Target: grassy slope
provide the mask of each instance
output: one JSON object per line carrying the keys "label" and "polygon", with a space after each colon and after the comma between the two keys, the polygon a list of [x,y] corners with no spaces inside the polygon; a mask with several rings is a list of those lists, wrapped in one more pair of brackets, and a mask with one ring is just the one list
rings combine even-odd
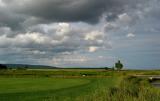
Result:
{"label": "grassy slope", "polygon": [[42,101],[48,101],[52,100],[57,101],[75,101],[76,97],[83,96],[89,94],[89,93],[94,91],[100,87],[102,88],[105,87],[109,87],[114,85],[115,78],[92,78],[91,79],[87,78],[80,79],[80,78],[73,79],[55,78],[0,78],[0,101]]}
{"label": "grassy slope", "polygon": [[[118,72],[116,71],[94,70],[60,70],[59,69],[52,71],[49,70],[45,71],[39,70],[15,71],[17,70],[0,71],[0,75],[1,79],[0,84],[0,101],[160,101],[158,100],[147,100],[148,98],[146,97],[159,99],[160,95],[160,94],[159,90],[148,87],[148,89],[145,88],[148,86],[142,85],[143,90],[139,93],[138,94],[138,98],[136,97],[128,96],[129,93],[123,93],[120,87],[113,88],[113,86],[120,84],[120,80],[127,76],[132,75],[138,74],[139,75],[156,75],[160,74],[160,71],[127,71],[122,71]],[[134,86],[127,82],[123,83],[125,84],[130,85],[126,87],[128,92],[128,89],[134,89]],[[52,78],[54,77],[65,77],[63,78]],[[14,89],[10,90],[10,87],[16,88]],[[86,74],[86,77],[81,76]],[[14,77],[21,77],[19,78],[12,78]],[[112,89],[107,90],[109,89],[108,88],[112,87]],[[116,92],[118,93],[113,94],[111,93]],[[67,78],[73,78],[71,79],[65,79]],[[124,98],[122,98],[122,95],[124,95]],[[35,86],[30,86],[30,85],[34,85]],[[108,100],[106,99],[111,98]]]}

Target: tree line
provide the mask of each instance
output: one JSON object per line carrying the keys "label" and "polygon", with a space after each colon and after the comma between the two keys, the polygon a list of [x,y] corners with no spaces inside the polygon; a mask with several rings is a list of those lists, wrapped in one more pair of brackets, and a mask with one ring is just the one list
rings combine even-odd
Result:
{"label": "tree line", "polygon": [[3,64],[0,64],[0,70],[4,70],[7,69],[7,66]]}
{"label": "tree line", "polygon": [[[114,70],[115,69],[119,71],[122,69],[123,69],[123,65],[119,59],[118,62],[116,62],[114,67],[112,69]],[[0,64],[0,70],[3,70],[8,69],[6,65],[2,64]],[[22,68],[17,68],[17,70],[25,70],[29,67],[27,66],[23,67],[25,68],[20,67]],[[104,69],[108,70],[110,68],[107,67]]]}

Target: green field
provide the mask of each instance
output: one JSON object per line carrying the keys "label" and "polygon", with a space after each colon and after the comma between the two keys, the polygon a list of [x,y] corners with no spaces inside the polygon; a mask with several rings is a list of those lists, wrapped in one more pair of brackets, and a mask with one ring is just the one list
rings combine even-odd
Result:
{"label": "green field", "polygon": [[144,78],[140,78],[132,77],[134,75],[139,75],[139,74],[143,75],[160,74],[160,71],[124,71],[116,72],[118,71],[95,70],[60,70],[56,69],[58,70],[14,70],[0,71],[0,101],[159,101],[160,97],[160,90],[151,86],[149,83],[148,79]]}
{"label": "green field", "polygon": [[71,78],[46,78],[40,77],[42,78],[0,78],[0,101],[22,101],[23,98],[23,101],[44,101],[48,100],[59,101],[67,100],[68,101],[73,101],[80,96],[84,96],[90,93],[91,92],[93,92],[101,86],[102,87],[109,87],[114,85],[114,80],[112,80],[116,78],[93,78]]}

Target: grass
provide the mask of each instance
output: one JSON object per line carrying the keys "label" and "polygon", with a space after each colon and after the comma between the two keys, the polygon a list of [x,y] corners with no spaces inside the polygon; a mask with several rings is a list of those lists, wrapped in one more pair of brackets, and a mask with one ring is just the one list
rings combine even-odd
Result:
{"label": "grass", "polygon": [[43,70],[39,69],[41,70],[14,70],[0,71],[0,101],[159,101],[160,97],[160,90],[155,88],[151,86],[149,81],[147,80],[149,79],[133,77],[135,76],[133,75],[155,75],[160,74],[160,71],[153,71],[155,70],[149,71],[138,70],[132,71],[134,70],[119,71],[121,72],[113,71],[107,71],[102,69],[96,70],[89,69],[87,70],[79,70],[81,69],[76,70],[72,69],[68,70],[63,69],[57,70],[59,69],[51,70]]}
{"label": "grass", "polygon": [[42,78],[44,77],[36,78],[12,78],[8,77],[10,78],[0,78],[0,101],[22,101],[23,98],[23,101],[65,101],[75,101],[76,98],[80,96],[84,96],[93,92],[100,87],[109,87],[113,86],[115,80],[114,79],[116,78],[75,78],[77,79],[70,78],[72,79],[66,78]]}
{"label": "grass", "polygon": [[158,75],[160,74],[160,70],[146,70],[148,71],[140,70],[125,70],[118,72],[119,71],[114,71],[102,69],[45,69],[47,70],[43,69],[38,69],[32,70],[34,69],[31,69],[27,70],[0,70],[0,77],[67,77],[71,76],[69,77],[79,76],[79,77],[83,75],[91,77],[91,76],[95,77],[96,76],[102,77],[109,76],[120,76],[124,75],[122,76],[133,75]]}
{"label": "grass", "polygon": [[133,77],[132,76],[130,77],[124,77],[121,81],[119,85],[120,86],[114,87],[110,87],[109,89],[105,89],[97,90],[98,91],[89,95],[91,96],[85,96],[87,97],[83,98],[85,100],[81,100],[83,99],[81,98],[77,101],[159,101],[160,97],[160,89],[155,88],[150,85],[148,79],[145,79]]}
{"label": "grass", "polygon": [[31,92],[47,90],[55,90],[60,89],[67,88],[75,86],[77,86],[89,83],[90,81],[86,79],[71,79],[55,78],[0,78],[0,94],[9,93],[13,93],[17,92],[15,93],[22,92]]}
{"label": "grass", "polygon": [[70,76],[74,77],[72,76],[83,76],[81,75],[90,76],[111,76],[113,75],[113,71],[99,70],[82,70],[84,69],[80,70],[72,70],[72,69],[70,70],[66,69],[68,70],[61,69],[63,70],[59,69],[52,70],[48,71],[50,70],[44,70],[40,69],[38,70],[8,70],[0,71],[0,76],[11,77],[59,77]]}

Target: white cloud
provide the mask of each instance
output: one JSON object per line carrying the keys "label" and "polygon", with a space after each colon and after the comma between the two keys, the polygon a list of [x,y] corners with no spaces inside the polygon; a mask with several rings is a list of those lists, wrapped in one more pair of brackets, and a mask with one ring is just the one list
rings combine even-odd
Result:
{"label": "white cloud", "polygon": [[40,43],[38,44],[44,43],[47,39],[48,41],[48,37],[42,35],[41,33],[34,32],[32,33],[18,34],[15,38],[15,40],[19,41],[23,43],[27,43],[31,42]]}
{"label": "white cloud", "polygon": [[[18,61],[24,60],[26,61],[30,61],[30,59],[35,60],[32,62],[47,63],[53,65],[55,64],[60,65],[64,63],[65,64],[73,64],[77,65],[77,64],[81,65],[81,63],[85,63],[86,61],[90,61],[90,58],[88,58],[84,56],[77,56],[78,55],[82,52],[89,53],[95,52],[99,49],[103,49],[110,48],[109,46],[108,48],[108,40],[106,40],[106,36],[104,31],[103,33],[104,26],[103,28],[103,25],[92,25],[84,23],[69,23],[59,22],[61,23],[41,24],[33,25],[26,28],[26,31],[18,32],[12,30],[8,27],[0,27],[0,32],[1,32],[5,33],[0,35],[0,48],[4,48],[5,47],[8,52],[5,51],[5,50],[1,53],[11,56],[17,56],[19,60]],[[72,53],[77,53],[76,56],[72,56],[74,54]],[[9,34],[15,32],[10,37]],[[52,60],[52,57],[56,57],[54,58]]]}
{"label": "white cloud", "polygon": [[114,30],[119,28],[120,27],[116,25],[118,24],[111,22],[112,23],[108,22],[105,24],[105,31],[109,31]]}
{"label": "white cloud", "polygon": [[1,0],[0,1],[0,7],[5,7],[6,6],[4,2]]}
{"label": "white cloud", "polygon": [[55,57],[54,57],[49,61],[53,64],[57,64],[55,65],[64,64],[76,64],[83,63],[91,60],[90,59],[89,57],[77,54],[64,55],[62,54],[60,55],[59,55]]}
{"label": "white cloud", "polygon": [[126,36],[126,37],[131,38],[135,37],[135,34],[131,33],[128,33]]}
{"label": "white cloud", "polygon": [[62,35],[67,34],[71,31],[70,24],[68,23],[57,23],[59,24],[55,27],[57,27],[56,30],[57,35]]}
{"label": "white cloud", "polygon": [[117,17],[119,18],[118,21],[122,24],[127,24],[131,22],[132,20],[130,16],[126,13],[122,13],[124,14],[121,14]]}
{"label": "white cloud", "polygon": [[37,50],[32,50],[34,51],[27,51],[31,54],[42,55],[46,54],[46,52]]}
{"label": "white cloud", "polygon": [[94,46],[90,46],[89,48],[89,52],[94,52],[98,50],[98,47]]}
{"label": "white cloud", "polygon": [[27,33],[21,33],[17,35],[14,37],[8,37],[5,35],[0,36],[0,43],[1,43],[0,45],[3,46],[1,45],[6,46],[17,46],[21,47],[22,46],[26,47],[31,44],[40,45],[55,45],[62,42],[64,40],[56,40],[52,37],[46,35],[38,32],[34,32],[30,33],[29,32]]}
{"label": "white cloud", "polygon": [[103,59],[105,57],[103,56],[98,56],[98,58]]}
{"label": "white cloud", "polygon": [[[74,47],[75,50],[80,51],[86,51],[86,48],[91,47],[89,46],[104,47],[104,45],[102,44],[108,45],[106,39],[105,35],[106,36],[104,32],[100,30],[100,28],[96,26],[89,25],[84,23],[53,23],[51,24],[42,24],[35,26],[31,27],[30,29],[33,31],[38,31],[50,37],[51,37],[56,40],[61,40],[61,42],[63,43],[59,44],[67,48],[66,49],[70,47]],[[105,41],[106,43],[103,42]]]}
{"label": "white cloud", "polygon": [[93,32],[86,33],[85,38],[83,39],[88,40],[93,40],[102,39],[103,37],[103,33],[99,31],[91,31]]}

